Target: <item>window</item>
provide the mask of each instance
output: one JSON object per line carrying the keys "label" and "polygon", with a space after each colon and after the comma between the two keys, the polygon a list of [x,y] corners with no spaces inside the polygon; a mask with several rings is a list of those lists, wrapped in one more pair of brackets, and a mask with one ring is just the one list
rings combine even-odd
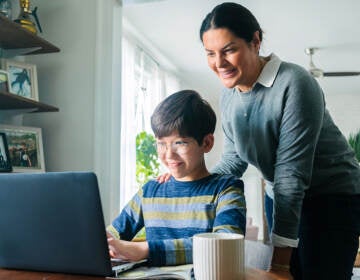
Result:
{"label": "window", "polygon": [[123,50],[122,55],[122,78],[121,139],[121,154],[120,187],[120,207],[123,208],[127,202],[134,194],[138,188],[136,181],[136,136],[143,131],[152,134],[150,123],[150,118],[154,109],[161,100],[167,95],[179,89],[179,82],[177,77],[163,69],[156,60],[137,44],[123,36],[122,45]]}

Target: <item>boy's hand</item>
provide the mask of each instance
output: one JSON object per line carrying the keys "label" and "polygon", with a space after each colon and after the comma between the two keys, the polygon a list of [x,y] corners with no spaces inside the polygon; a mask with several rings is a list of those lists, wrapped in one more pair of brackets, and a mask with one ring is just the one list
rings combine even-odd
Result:
{"label": "boy's hand", "polygon": [[146,241],[142,242],[133,242],[121,240],[115,238],[109,233],[107,233],[107,238],[109,250],[109,254],[111,258],[116,258],[129,261],[137,261],[148,258],[149,253],[149,249],[148,244]]}
{"label": "boy's hand", "polygon": [[170,179],[171,175],[170,173],[166,173],[162,174],[158,176],[156,177],[158,178],[156,178],[159,183],[163,183],[168,181]]}

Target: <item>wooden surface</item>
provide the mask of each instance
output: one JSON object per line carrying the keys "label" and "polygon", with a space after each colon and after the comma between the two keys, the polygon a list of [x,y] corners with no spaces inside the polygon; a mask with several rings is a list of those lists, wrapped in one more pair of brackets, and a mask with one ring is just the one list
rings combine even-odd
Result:
{"label": "wooden surface", "polygon": [[[2,269],[0,269],[0,280],[103,280],[107,277],[86,276],[82,275],[74,275],[55,273],[39,272],[21,271]],[[275,280],[275,278],[271,277],[267,272],[260,270],[248,268],[246,272],[245,280]]]}
{"label": "wooden surface", "polygon": [[0,91],[0,110],[8,110],[10,109],[15,110],[15,109],[19,110],[24,109],[34,109],[33,113],[34,112],[56,112],[60,110],[56,107],[52,106],[27,98],[14,94]]}
{"label": "wooden surface", "polygon": [[47,41],[25,29],[20,26],[19,24],[15,23],[4,16],[0,14],[0,48],[5,49],[15,49],[28,48],[41,47],[39,49],[25,54],[33,54],[48,53],[59,52],[60,49]]}

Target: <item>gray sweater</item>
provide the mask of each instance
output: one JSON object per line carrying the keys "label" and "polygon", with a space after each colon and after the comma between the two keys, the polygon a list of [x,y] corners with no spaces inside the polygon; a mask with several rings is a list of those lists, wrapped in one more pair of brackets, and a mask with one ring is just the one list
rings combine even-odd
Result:
{"label": "gray sweater", "polygon": [[221,96],[222,125],[224,134],[224,149],[221,161],[215,167],[212,171],[219,173],[230,173],[241,177],[249,164],[254,165],[262,174],[265,179],[274,183],[274,220],[273,235],[286,239],[293,240],[297,239],[302,200],[305,196],[311,196],[329,194],[360,194],[360,172],[359,165],[346,139],[334,123],[325,107],[324,95],[317,81],[304,69],[297,65],[281,61],[275,55],[271,55],[271,60],[266,64],[253,88],[247,92],[241,92],[236,89],[224,89]]}

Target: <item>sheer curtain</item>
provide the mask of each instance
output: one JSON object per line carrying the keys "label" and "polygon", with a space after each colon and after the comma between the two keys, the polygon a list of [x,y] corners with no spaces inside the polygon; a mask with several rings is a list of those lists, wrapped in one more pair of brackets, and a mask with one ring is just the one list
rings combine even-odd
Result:
{"label": "sheer curtain", "polygon": [[152,133],[150,122],[150,117],[157,104],[168,95],[178,90],[180,86],[178,78],[174,75],[161,68],[158,62],[153,58],[137,44],[123,36],[122,43],[122,106],[121,110],[122,114],[121,119],[121,156],[120,179],[120,208],[122,209],[137,190],[136,179],[136,146],[135,142],[137,133],[144,131]]}

